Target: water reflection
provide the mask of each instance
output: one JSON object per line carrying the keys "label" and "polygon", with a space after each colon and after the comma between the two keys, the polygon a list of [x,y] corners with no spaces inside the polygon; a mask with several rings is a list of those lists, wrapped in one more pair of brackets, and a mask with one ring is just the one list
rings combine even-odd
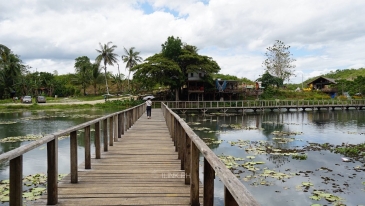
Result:
{"label": "water reflection", "polygon": [[[323,205],[332,205],[336,203],[328,201],[323,197],[319,200],[312,200],[316,195],[314,191],[318,190],[343,199],[334,202],[349,205],[360,205],[365,203],[363,193],[365,189],[363,175],[365,164],[357,161],[345,162],[341,160],[342,155],[333,153],[327,150],[311,150],[308,143],[316,143],[320,144],[327,143],[338,145],[343,143],[354,144],[365,143],[364,133],[365,125],[364,111],[348,110],[333,111],[284,112],[248,113],[243,115],[225,116],[217,116],[181,115],[188,123],[196,125],[194,131],[202,138],[210,138],[216,140],[224,140],[219,144],[211,144],[212,150],[218,155],[228,155],[245,158],[245,161],[238,161],[238,167],[231,169],[262,205],[310,205],[315,203]],[[215,192],[216,198],[215,205],[223,205],[223,189],[220,180],[215,180],[216,187]],[[306,156],[306,160],[293,159],[293,155],[289,155],[294,151]],[[276,131],[280,134],[289,134],[285,139],[291,141],[285,141],[272,133]],[[257,164],[252,167],[243,166],[249,162],[264,162],[264,164]],[[304,186],[303,182],[309,182],[314,186]],[[279,154],[272,153],[272,149],[280,150]],[[249,142],[248,144],[236,143],[240,140]],[[210,128],[210,131],[198,129],[204,127]],[[247,156],[254,156],[254,159],[248,159]]]}

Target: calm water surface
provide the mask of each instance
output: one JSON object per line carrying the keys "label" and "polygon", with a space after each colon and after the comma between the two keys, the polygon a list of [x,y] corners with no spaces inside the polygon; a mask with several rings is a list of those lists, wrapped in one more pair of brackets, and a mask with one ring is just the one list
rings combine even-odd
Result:
{"label": "calm water surface", "polygon": [[[115,111],[95,110],[74,110],[59,111],[18,111],[6,113],[0,113],[0,139],[8,137],[18,137],[30,135],[43,135],[48,134],[65,129],[113,112]],[[46,145],[44,145],[23,155],[23,176],[39,173],[46,173],[47,169],[46,160]],[[59,150],[59,154],[58,158],[59,164],[58,166],[60,174],[68,174],[70,171],[70,163],[69,138],[59,140],[58,144]],[[29,143],[29,141],[23,141],[25,142],[4,143],[0,143],[0,153],[6,152],[18,147]],[[79,163],[83,162],[84,154],[84,149],[83,134],[80,130],[78,133],[78,142],[79,146],[78,150]],[[0,178],[1,180],[9,178],[9,162],[0,164]],[[94,137],[94,133],[92,130],[91,134],[92,140]]]}
{"label": "calm water surface", "polygon": [[[233,171],[261,205],[273,205],[308,206],[313,204],[328,205],[335,205],[341,203],[345,205],[365,205],[365,192],[364,159],[358,161],[342,162],[343,155],[332,153],[328,150],[321,150],[313,151],[314,147],[306,147],[312,143],[317,143],[321,144],[328,143],[336,145],[347,144],[357,144],[365,142],[365,111],[348,110],[350,111],[323,111],[289,112],[246,113],[245,115],[223,116],[206,116],[181,114],[200,137],[205,139],[222,140],[210,145],[213,151],[218,155],[238,157],[244,158],[244,161],[235,161],[239,164]],[[302,153],[308,155],[306,160],[294,160],[291,155],[263,154],[258,153],[253,149],[263,145],[281,149],[293,149],[297,150],[307,148]],[[322,191],[340,197],[342,201],[331,202],[324,199],[314,200],[310,198],[315,190]],[[223,191],[221,182],[216,177],[215,201],[216,205],[223,205]],[[275,131],[281,131],[293,134],[285,137],[292,140],[286,143],[276,139],[277,135],[271,134]],[[250,171],[241,166],[239,166],[248,162],[260,162],[264,164],[255,164],[256,171]],[[272,175],[265,175],[264,170],[269,170],[287,175],[283,178],[278,178]],[[233,144],[240,140],[247,140],[245,145]],[[314,184],[308,187],[303,186],[302,182]]]}

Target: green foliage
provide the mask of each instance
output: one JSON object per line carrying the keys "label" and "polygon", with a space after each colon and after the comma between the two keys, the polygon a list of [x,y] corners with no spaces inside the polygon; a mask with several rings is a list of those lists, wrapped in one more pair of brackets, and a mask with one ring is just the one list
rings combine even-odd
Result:
{"label": "green foliage", "polygon": [[78,84],[82,85],[82,87],[84,95],[86,95],[86,88],[90,83],[92,72],[93,66],[90,60],[87,56],[83,56],[75,59],[75,65],[74,65],[76,73],[73,80],[74,80],[75,83]]}
{"label": "green foliage", "polygon": [[239,80],[239,78],[235,76],[227,74],[213,74],[213,79],[217,79],[228,80]]}
{"label": "green foliage", "polygon": [[262,75],[262,77],[257,80],[262,82],[262,86],[266,88],[265,90],[269,87],[276,86],[277,88],[282,87],[283,83],[283,79],[273,76],[267,71]]}
{"label": "green foliage", "polygon": [[362,144],[354,145],[346,145],[348,144],[341,146],[343,147],[338,147],[334,149],[334,152],[337,153],[350,157],[356,157],[361,154],[365,154],[365,143],[360,143]]}
{"label": "green foliage", "polygon": [[154,87],[157,83],[164,86],[169,86],[172,88],[176,88],[182,83],[180,82],[183,77],[179,65],[175,62],[165,57],[161,54],[156,54],[147,58],[144,63],[138,65],[133,67],[133,71],[136,71],[134,75],[134,79],[139,82],[142,83],[143,87],[149,90]]}
{"label": "green foliage", "polygon": [[118,109],[123,110],[132,107],[136,106],[143,103],[145,101],[141,100],[134,100],[132,97],[131,99],[125,100],[115,100],[107,101],[104,103],[100,103],[96,104],[96,107],[101,108],[107,109],[108,108],[120,108]]}
{"label": "green foliage", "polygon": [[162,55],[166,58],[173,60],[173,61],[177,62],[179,56],[180,56],[183,43],[179,37],[175,38],[173,37],[175,36],[170,36],[165,43],[161,45],[162,47]]}

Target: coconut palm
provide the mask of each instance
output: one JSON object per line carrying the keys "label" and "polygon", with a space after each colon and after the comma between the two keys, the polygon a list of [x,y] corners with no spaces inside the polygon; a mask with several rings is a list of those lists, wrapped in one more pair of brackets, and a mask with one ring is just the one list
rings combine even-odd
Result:
{"label": "coconut palm", "polygon": [[96,50],[99,54],[96,58],[96,62],[100,64],[101,61],[103,61],[104,65],[105,79],[107,94],[109,94],[109,91],[107,81],[107,64],[112,66],[118,61],[117,59],[118,55],[114,53],[113,53],[115,48],[117,48],[116,44],[111,46],[109,45],[113,43],[112,42],[108,42],[108,43],[103,45],[100,43],[99,42],[100,48],[100,50],[96,49]]}
{"label": "coconut palm", "polygon": [[143,61],[143,59],[139,56],[140,52],[134,51],[135,47],[132,47],[128,50],[125,48],[124,47],[125,55],[122,55],[122,59],[126,64],[126,70],[127,68],[129,72],[128,77],[128,91],[129,89],[129,80],[131,69],[138,64],[138,63]]}

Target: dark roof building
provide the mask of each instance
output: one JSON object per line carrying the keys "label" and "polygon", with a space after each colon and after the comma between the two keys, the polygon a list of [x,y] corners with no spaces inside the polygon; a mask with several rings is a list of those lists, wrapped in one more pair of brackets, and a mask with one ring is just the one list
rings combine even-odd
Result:
{"label": "dark roof building", "polygon": [[331,89],[331,85],[337,84],[335,80],[330,78],[324,77],[318,77],[318,78],[312,81],[307,84],[308,86],[309,87],[315,90],[320,90],[324,92],[335,92],[334,89]]}

